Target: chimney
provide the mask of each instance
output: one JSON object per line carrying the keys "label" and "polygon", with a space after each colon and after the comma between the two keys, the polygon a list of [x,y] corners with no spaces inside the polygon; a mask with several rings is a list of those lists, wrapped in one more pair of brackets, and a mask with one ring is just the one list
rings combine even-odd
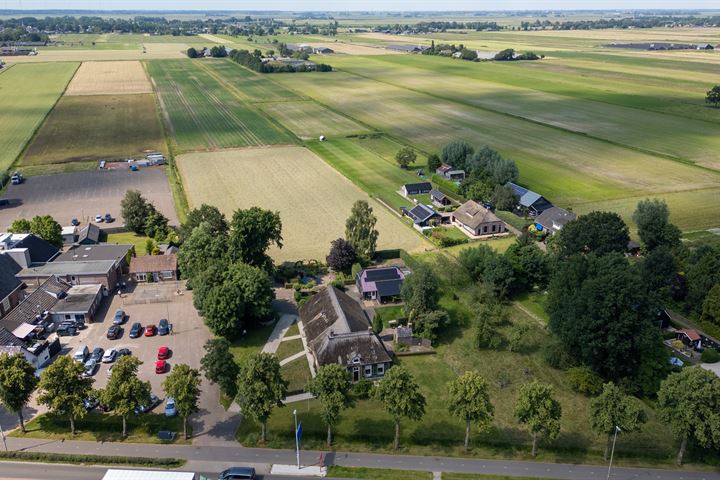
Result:
{"label": "chimney", "polygon": [[334,330],[330,330],[329,334],[329,338],[331,339],[334,338]]}

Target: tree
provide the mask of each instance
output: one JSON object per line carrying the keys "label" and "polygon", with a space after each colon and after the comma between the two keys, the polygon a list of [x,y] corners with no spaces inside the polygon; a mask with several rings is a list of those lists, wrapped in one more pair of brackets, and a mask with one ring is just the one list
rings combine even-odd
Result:
{"label": "tree", "polygon": [[198,57],[198,53],[196,49],[193,47],[191,47],[187,49],[186,53],[189,58],[194,59]]}
{"label": "tree", "polygon": [[660,298],[667,298],[671,292],[671,288],[675,286],[677,282],[677,271],[676,260],[669,248],[665,245],[661,245],[644,255],[639,266],[644,284],[647,292],[656,294]]}
{"label": "tree", "polygon": [[373,318],[372,325],[372,329],[374,333],[379,334],[381,333],[384,327],[383,323],[382,318],[381,316],[376,314]]}
{"label": "tree", "polygon": [[551,440],[558,438],[560,431],[560,421],[562,413],[561,405],[553,396],[553,386],[534,381],[521,386],[518,400],[515,407],[515,415],[519,423],[527,425],[532,437],[532,457],[536,456],[538,435],[542,435]]}
{"label": "tree", "polygon": [[239,261],[268,270],[272,268],[272,259],[265,253],[272,244],[281,249],[283,245],[282,230],[282,224],[279,212],[274,212],[256,207],[244,210],[235,210],[230,224],[231,228],[228,248],[230,256],[233,260]]}
{"label": "tree", "polygon": [[509,261],[513,268],[515,281],[514,285],[516,289],[529,291],[537,286],[543,288],[547,283],[550,272],[548,258],[546,254],[533,242],[524,242],[521,238],[518,241],[510,246],[504,255]]}
{"label": "tree", "polygon": [[339,238],[331,242],[331,248],[326,260],[329,267],[336,272],[348,273],[357,259],[357,255],[355,249],[351,243],[341,238]]}
{"label": "tree", "polygon": [[225,46],[223,45],[214,45],[210,50],[211,56],[214,58],[219,58],[226,57],[227,55],[227,51]]}
{"label": "tree", "polygon": [[230,349],[231,344],[226,338],[215,338],[207,341],[204,346],[205,354],[201,360],[201,369],[208,380],[219,385],[221,391],[227,398],[234,399],[237,395],[237,379],[239,372],[239,367],[235,361]]}
{"label": "tree", "polygon": [[181,234],[183,239],[187,239],[192,233],[194,229],[205,221],[209,226],[209,231],[214,235],[227,236],[229,230],[229,226],[225,215],[221,213],[217,207],[205,204],[203,204],[198,208],[192,209],[187,215],[186,219],[181,228]]}
{"label": "tree", "polygon": [[133,232],[140,234],[144,234],[147,216],[150,214],[150,205],[138,190],[128,190],[121,202],[121,215],[127,228]]}
{"label": "tree", "polygon": [[226,258],[228,247],[228,241],[227,236],[214,232],[211,224],[206,222],[201,222],[184,241],[178,252],[178,266],[182,274],[186,278],[193,279],[205,270],[214,261]]}
{"label": "tree", "polygon": [[122,356],[115,364],[106,388],[100,391],[100,402],[110,408],[114,413],[122,418],[122,436],[127,437],[127,417],[135,412],[139,407],[148,403],[151,392],[150,382],[140,380],[137,375],[139,367],[142,363],[137,357],[129,356]]}
{"label": "tree", "polygon": [[511,187],[506,185],[496,185],[493,190],[490,201],[496,210],[511,211],[516,207],[517,199]]}
{"label": "tree", "polygon": [[165,239],[169,229],[168,223],[169,223],[168,219],[151,204],[148,204],[148,212],[143,229],[144,234],[151,238],[154,238],[161,241]]}
{"label": "tree", "polygon": [[38,383],[35,373],[35,368],[26,360],[22,354],[9,355],[4,353],[0,355],[0,402],[8,411],[13,412],[18,416],[21,432],[25,434],[25,426],[24,422],[23,409],[29,401]]}
{"label": "tree", "polygon": [[283,406],[282,400],[286,397],[288,384],[281,375],[279,361],[275,355],[264,353],[259,353],[249,356],[241,367],[238,379],[238,395],[237,399],[243,414],[261,424],[261,442],[266,442],[267,422],[271,415],[274,408]]}
{"label": "tree", "polygon": [[639,202],[634,212],[632,217],[637,226],[640,238],[647,250],[651,251],[660,246],[666,246],[672,248],[678,246],[680,242],[681,233],[679,228],[669,222],[669,211],[667,205],[664,200],[656,199],[647,199]]}
{"label": "tree", "polygon": [[379,234],[375,227],[377,219],[373,213],[373,210],[365,200],[359,200],[354,203],[349,217],[346,222],[345,238],[353,245],[357,254],[365,261],[369,261],[373,256],[375,252]]}
{"label": "tree", "polygon": [[606,435],[607,439],[604,454],[607,461],[609,448],[617,426],[623,434],[638,431],[646,421],[646,415],[638,399],[625,395],[614,383],[610,382],[604,385],[599,396],[591,400],[590,407],[590,426],[597,434]]}
{"label": "tree", "polygon": [[462,140],[461,140],[451,142],[444,146],[441,154],[441,158],[443,162],[457,169],[465,169],[468,157],[474,153],[474,147]]}
{"label": "tree", "polygon": [[442,162],[440,158],[437,154],[433,153],[428,156],[427,160],[427,164],[428,174],[431,175],[436,172],[436,170],[440,167]]}
{"label": "tree", "polygon": [[62,248],[63,244],[62,229],[61,225],[50,215],[46,215],[42,216],[35,216],[30,223],[30,232],[57,247]]}
{"label": "tree", "polygon": [[515,53],[514,49],[508,48],[510,49],[505,49],[501,51],[495,55],[494,60],[499,61],[510,61],[515,60]]}
{"label": "tree", "polygon": [[83,403],[90,394],[93,382],[92,377],[83,377],[84,369],[82,364],[74,360],[69,356],[60,356],[46,368],[41,377],[38,386],[39,393],[38,402],[47,406],[50,411],[56,414],[68,416],[70,424],[71,434],[75,436],[75,420],[84,417],[87,412]]}
{"label": "tree", "polygon": [[419,337],[428,339],[432,341],[436,341],[440,331],[450,323],[449,314],[443,310],[434,310],[432,311],[424,312],[415,317],[413,324],[413,333]]}
{"label": "tree", "polygon": [[703,303],[703,307],[701,319],[703,321],[712,323],[716,325],[720,325],[720,284],[716,284],[708,293]]}
{"label": "tree", "polygon": [[401,290],[401,296],[404,302],[403,309],[405,314],[411,322],[423,314],[437,310],[440,296],[439,285],[439,281],[437,277],[430,267],[425,265],[420,265],[404,280]]}
{"label": "tree", "polygon": [[669,426],[675,437],[679,439],[681,443],[677,456],[677,465],[682,464],[688,440],[692,440],[704,448],[717,448],[720,444],[720,418],[718,414],[720,407],[720,378],[714,373],[699,367],[691,367],[670,375],[662,382],[658,395],[657,406],[659,418]]}
{"label": "tree", "polygon": [[415,151],[411,148],[406,146],[401,148],[395,155],[395,159],[398,164],[401,168],[406,168],[410,165],[414,163],[416,159],[416,155]]}
{"label": "tree", "polygon": [[22,218],[13,221],[8,231],[11,233],[31,233],[31,224],[29,220]]}
{"label": "tree", "polygon": [[343,365],[337,364],[329,364],[319,369],[316,376],[309,381],[305,389],[311,393],[319,400],[321,409],[321,417],[323,421],[327,426],[327,446],[330,447],[332,443],[332,430],[339,420],[340,414],[343,409],[352,405],[351,386],[350,376],[348,371]]}
{"label": "tree", "polygon": [[600,256],[612,252],[625,252],[630,239],[628,227],[619,215],[613,212],[603,212],[595,211],[580,216],[575,220],[567,223],[559,233],[556,242],[559,251],[562,256],[568,256],[573,254],[594,252]]}
{"label": "tree", "polygon": [[484,283],[498,298],[505,298],[510,292],[515,281],[515,273],[511,261],[506,257],[497,253],[486,244],[481,244],[476,247],[472,247],[462,250],[458,258],[460,263],[466,270],[472,279]]}
{"label": "tree", "polygon": [[399,449],[400,421],[403,417],[413,420],[419,420],[425,415],[426,400],[413,376],[405,367],[395,366],[389,370],[378,384],[375,391],[375,398],[384,404],[385,409],[393,418],[395,425],[394,449]]}
{"label": "tree", "polygon": [[448,384],[448,391],[449,395],[448,404],[449,412],[465,421],[466,427],[465,431],[464,450],[468,451],[469,443],[470,427],[474,423],[480,431],[487,430],[491,425],[494,413],[494,408],[490,400],[489,388],[485,379],[476,371],[468,371]]}
{"label": "tree", "polygon": [[716,107],[720,106],[720,85],[717,85],[707,92],[706,97],[706,102],[711,104],[712,106]]}
{"label": "tree", "polygon": [[698,312],[701,311],[704,301],[708,293],[713,286],[720,282],[720,248],[703,245],[693,251],[687,263],[686,275],[688,286],[688,291],[686,304]]}
{"label": "tree", "polygon": [[201,392],[201,379],[199,371],[190,367],[185,364],[178,364],[173,368],[171,372],[162,383],[163,388],[167,396],[174,398],[177,411],[183,418],[183,431],[185,439],[189,438],[187,430],[187,421],[189,416],[198,411],[198,403]]}

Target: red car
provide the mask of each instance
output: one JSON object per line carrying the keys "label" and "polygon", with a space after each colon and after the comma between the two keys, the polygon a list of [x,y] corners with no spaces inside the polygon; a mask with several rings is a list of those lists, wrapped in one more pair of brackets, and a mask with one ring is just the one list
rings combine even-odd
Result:
{"label": "red car", "polygon": [[154,336],[157,332],[157,328],[156,326],[151,324],[152,325],[147,325],[145,328],[144,335],[149,337]]}
{"label": "red car", "polygon": [[155,370],[156,374],[161,374],[165,373],[167,365],[165,361],[164,360],[160,360],[156,362]]}
{"label": "red car", "polygon": [[158,360],[165,360],[169,359],[170,351],[168,347],[160,347],[158,351],[158,355],[157,356]]}

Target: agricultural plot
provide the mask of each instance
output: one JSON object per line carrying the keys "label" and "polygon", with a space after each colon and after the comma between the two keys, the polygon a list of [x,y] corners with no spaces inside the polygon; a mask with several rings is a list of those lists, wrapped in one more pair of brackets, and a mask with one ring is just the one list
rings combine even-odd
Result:
{"label": "agricultural plot", "polygon": [[[184,154],[176,158],[191,208],[205,203],[217,206],[228,216],[236,209],[257,206],[279,212],[283,223],[284,248],[271,250],[271,255],[277,261],[308,259],[324,259],[331,241],[344,235],[345,221],[355,200],[369,198],[366,194],[307,149],[291,146],[285,147],[242,149],[217,152]],[[380,232],[378,248],[404,248],[412,252],[430,246],[422,237],[405,226],[391,213],[378,203],[370,201],[378,220],[377,228]]]}
{"label": "agricultural plot", "polygon": [[78,65],[74,63],[59,63],[57,64],[16,65],[9,68],[0,75],[0,108],[3,112],[0,116],[0,172],[9,168],[60,96],[72,77]]}
{"label": "agricultural plot", "polygon": [[155,100],[152,94],[136,94],[134,95],[90,95],[68,96],[61,98],[27,149],[21,161],[22,165],[48,164],[106,159],[121,159],[141,155],[146,151],[165,150],[165,144],[157,113]]}
{"label": "agricultural plot", "polygon": [[268,76],[251,71],[230,60],[205,59],[197,64],[205,69],[219,81],[223,83],[242,99],[252,103],[298,100],[303,100],[301,96],[289,89],[274,83]]}
{"label": "agricultural plot", "polygon": [[326,108],[312,100],[307,101],[268,103],[259,104],[260,108],[269,115],[276,119],[297,136],[303,139],[317,138],[321,135],[328,137],[338,137],[369,132],[367,128],[348,118]]}
{"label": "agricultural plot", "polygon": [[97,49],[62,49],[42,50],[35,56],[22,56],[4,57],[5,61],[10,64],[60,62],[114,61],[120,61],[183,58],[187,58],[185,52],[189,46],[182,44],[153,44],[146,45],[144,50],[141,46],[124,49],[113,49],[109,48]]}
{"label": "agricultural plot", "polygon": [[129,61],[125,62],[86,62],[82,64],[69,84],[65,94],[69,96],[76,95],[132,94],[152,93],[152,87],[142,65],[139,61]]}
{"label": "agricultural plot", "polygon": [[196,62],[185,61],[153,61],[149,63],[149,71],[157,91],[170,128],[171,134],[179,149],[183,151],[277,144],[287,144],[296,142],[291,134],[272,122],[264,116],[253,106],[243,101]]}

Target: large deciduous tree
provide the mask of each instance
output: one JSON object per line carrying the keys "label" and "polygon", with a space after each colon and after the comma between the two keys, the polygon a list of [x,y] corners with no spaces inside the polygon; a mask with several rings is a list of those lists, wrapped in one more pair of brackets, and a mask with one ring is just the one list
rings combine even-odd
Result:
{"label": "large deciduous tree", "polygon": [[230,224],[231,228],[229,238],[229,255],[235,261],[240,261],[267,270],[271,269],[273,265],[272,259],[265,252],[273,245],[279,248],[283,247],[282,226],[279,212],[274,212],[256,207],[244,210],[235,210]]}
{"label": "large deciduous tree", "polygon": [[412,148],[408,147],[403,147],[396,153],[395,158],[396,161],[401,168],[406,168],[415,162],[417,156],[415,152]]}
{"label": "large deciduous tree", "polygon": [[238,378],[238,393],[237,400],[243,414],[261,424],[261,442],[265,442],[267,437],[267,422],[271,415],[274,408],[283,406],[282,400],[286,397],[288,382],[281,376],[279,361],[275,355],[264,353],[260,353],[249,356],[241,366]]}
{"label": "large deciduous tree", "polygon": [[18,416],[21,432],[25,434],[25,428],[23,410],[29,401],[38,383],[35,373],[35,369],[21,354],[9,355],[4,353],[0,355],[0,402],[8,411],[13,412]]}
{"label": "large deciduous tree", "polygon": [[63,247],[62,229],[61,225],[50,215],[45,215],[41,216],[35,216],[30,222],[30,232],[39,237],[45,240],[51,244],[59,248]]}
{"label": "large deciduous tree", "polygon": [[329,267],[336,272],[350,272],[352,265],[357,261],[357,255],[355,249],[351,243],[341,238],[339,238],[331,242],[331,248],[326,260]]}
{"label": "large deciduous tree", "polygon": [[515,406],[515,415],[519,423],[526,425],[532,436],[532,457],[536,456],[538,435],[542,435],[546,438],[552,440],[558,437],[560,432],[560,421],[562,413],[561,405],[553,396],[553,386],[535,381],[521,386],[519,397]]}
{"label": "large deciduous tree", "polygon": [[59,415],[67,415],[70,423],[71,434],[75,436],[75,419],[83,418],[87,413],[83,402],[90,395],[93,382],[92,378],[83,376],[84,368],[82,364],[74,360],[69,356],[61,356],[46,368],[41,377],[38,386],[39,393],[38,402],[47,406],[50,411]]}
{"label": "large deciduous tree", "polygon": [[670,375],[662,383],[658,394],[657,407],[659,416],[670,428],[674,435],[680,442],[680,446],[677,456],[677,464],[681,466],[687,446],[688,440],[692,440],[702,447],[707,448],[718,448],[720,444],[720,378],[714,373],[699,367],[691,367]]}
{"label": "large deciduous tree", "polygon": [[400,432],[400,422],[403,417],[412,420],[419,420],[425,415],[426,400],[413,376],[405,367],[395,366],[389,370],[379,382],[375,391],[375,398],[383,403],[385,410],[392,416],[395,426],[394,449],[399,448]]}
{"label": "large deciduous tree", "polygon": [[128,190],[121,202],[121,214],[126,228],[138,234],[144,234],[146,219],[150,212],[150,205],[138,190]]}
{"label": "large deciduous tree", "polygon": [[341,411],[352,404],[352,397],[350,393],[351,386],[350,375],[347,369],[343,365],[337,364],[329,364],[319,369],[316,376],[307,383],[306,390],[311,393],[319,400],[321,409],[321,416],[324,422],[327,426],[327,446],[330,447],[332,443],[332,431],[339,420]]}
{"label": "large deciduous tree", "polygon": [[656,199],[646,199],[638,203],[632,217],[638,228],[638,234],[646,249],[651,251],[660,246],[666,246],[672,248],[678,246],[680,242],[681,233],[679,228],[669,222],[669,211],[667,205],[664,200]]}
{"label": "large deciduous tree", "polygon": [[443,162],[452,166],[457,169],[466,169],[467,162],[468,158],[474,153],[474,147],[462,140],[458,140],[449,143],[442,148],[441,158]]}
{"label": "large deciduous tree", "polygon": [[431,175],[435,173],[437,169],[441,166],[441,162],[440,158],[437,154],[433,153],[428,156],[427,161],[428,175]]}
{"label": "large deciduous tree", "polygon": [[183,276],[191,280],[208,268],[209,264],[216,260],[221,260],[226,257],[228,246],[228,240],[226,235],[216,233],[212,225],[206,222],[201,222],[185,240],[178,252],[178,266]]}
{"label": "large deciduous tree", "polygon": [[594,432],[601,435],[606,435],[606,443],[604,453],[605,460],[607,460],[609,448],[617,426],[622,433],[630,433],[639,430],[646,420],[646,416],[641,404],[636,398],[625,395],[614,383],[610,382],[603,385],[602,393],[597,397],[591,400],[590,407],[590,425]]}
{"label": "large deciduous tree", "polygon": [[102,404],[108,406],[114,413],[122,418],[122,437],[127,436],[127,418],[136,411],[139,407],[148,403],[151,391],[150,382],[140,380],[137,375],[139,367],[142,363],[137,357],[123,356],[115,364],[106,388],[102,389],[99,396]]}
{"label": "large deciduous tree", "polygon": [[704,301],[708,293],[716,284],[720,283],[720,248],[704,245],[702,245],[693,251],[687,263],[686,275],[688,286],[687,300],[686,304],[697,312],[701,312]]}
{"label": "large deciduous tree", "polygon": [[213,235],[226,236],[229,230],[229,226],[225,215],[221,213],[217,207],[205,204],[203,204],[198,208],[193,209],[187,214],[186,221],[182,224],[181,231],[182,236],[185,240],[190,236],[194,229],[204,222],[209,223],[209,230]]}
{"label": "large deciduous tree", "polygon": [[207,341],[204,346],[205,354],[201,360],[201,369],[208,380],[219,385],[220,389],[224,395],[233,400],[237,395],[237,379],[240,370],[230,350],[231,343],[226,338],[215,338]]}
{"label": "large deciduous tree", "polygon": [[379,234],[375,227],[377,219],[373,213],[372,207],[364,200],[357,200],[352,207],[351,213],[346,222],[345,238],[353,245],[357,254],[365,261],[369,261],[373,256],[376,250],[377,241]]}
{"label": "large deciduous tree", "polygon": [[403,309],[406,316],[413,322],[418,316],[437,309],[440,297],[439,282],[438,278],[430,267],[425,265],[420,265],[404,280],[401,290],[401,296],[404,302]]}
{"label": "large deciduous tree", "polygon": [[31,233],[31,225],[30,221],[24,218],[20,218],[13,221],[11,225],[8,229],[9,232],[14,233]]}
{"label": "large deciduous tree", "polygon": [[476,371],[468,371],[448,384],[448,409],[451,414],[465,421],[465,431],[464,450],[468,451],[471,424],[475,424],[480,431],[488,430],[492,422],[494,413],[494,408],[490,400],[489,387],[485,379]]}
{"label": "large deciduous tree", "polygon": [[480,281],[495,295],[500,298],[505,298],[511,291],[515,281],[515,272],[511,261],[506,257],[499,254],[487,245],[483,243],[475,247],[472,247],[462,250],[458,258],[459,262],[465,269],[473,280]]}
{"label": "large deciduous tree", "polygon": [[716,85],[707,92],[706,97],[706,103],[708,103],[715,107],[720,106],[720,85]]}
{"label": "large deciduous tree", "polygon": [[603,212],[596,211],[580,216],[575,220],[566,224],[557,236],[556,245],[561,255],[566,256],[576,254],[593,252],[599,255],[603,255],[612,252],[625,252],[630,239],[628,227],[619,215],[613,212]]}
{"label": "large deciduous tree", "polygon": [[701,318],[702,321],[706,321],[720,326],[720,284],[716,284],[708,293],[703,303],[703,308]]}
{"label": "large deciduous tree", "polygon": [[189,439],[187,425],[188,417],[198,411],[198,404],[201,392],[201,377],[199,371],[190,367],[185,364],[178,364],[172,369],[171,373],[167,376],[162,385],[166,395],[175,399],[175,403],[178,414],[183,417],[183,431],[185,439]]}

